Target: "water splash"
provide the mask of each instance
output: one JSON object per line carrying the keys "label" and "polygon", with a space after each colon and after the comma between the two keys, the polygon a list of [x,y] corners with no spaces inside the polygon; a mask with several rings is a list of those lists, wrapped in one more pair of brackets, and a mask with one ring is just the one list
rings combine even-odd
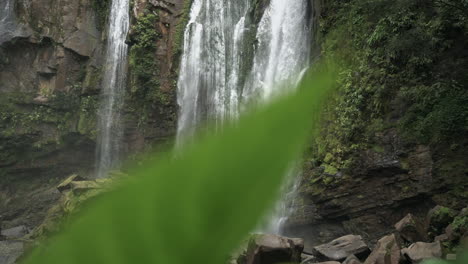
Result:
{"label": "water splash", "polygon": [[129,0],[113,0],[111,6],[109,21],[107,47],[104,76],[102,84],[101,101],[99,112],[98,129],[99,128],[97,154],[97,177],[105,177],[109,170],[115,168],[119,165],[120,158],[122,134],[121,113],[124,102],[125,89],[127,66],[127,59],[128,47],[125,43],[126,38],[129,28]]}

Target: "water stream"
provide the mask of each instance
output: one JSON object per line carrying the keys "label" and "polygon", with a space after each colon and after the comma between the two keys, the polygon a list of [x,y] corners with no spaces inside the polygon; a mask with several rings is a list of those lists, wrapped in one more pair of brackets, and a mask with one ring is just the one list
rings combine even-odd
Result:
{"label": "water stream", "polygon": [[[209,121],[219,126],[227,119],[236,119],[244,104],[256,101],[264,102],[277,93],[293,89],[309,64],[310,38],[310,31],[308,17],[308,0],[271,0],[258,25],[252,25],[250,0],[194,0],[191,10],[190,19],[185,31],[184,48],[178,84],[178,101],[180,108],[177,143],[182,144],[191,138],[198,127],[205,121]],[[288,211],[285,202],[280,202],[271,218],[268,231],[278,233]],[[290,187],[284,187],[282,201],[289,199]],[[246,56],[245,47],[253,47],[253,56]],[[256,34],[254,39],[247,37],[255,29]],[[242,65],[252,65],[248,70]]]}
{"label": "water stream", "polygon": [[14,37],[24,37],[28,35],[29,31],[22,25],[17,22],[15,11],[15,0],[1,0],[0,3],[0,45],[7,41],[11,40]]}
{"label": "water stream", "polygon": [[98,126],[97,169],[97,177],[105,177],[109,170],[118,167],[120,160],[122,133],[121,112],[124,101],[126,76],[127,70],[127,59],[128,47],[125,43],[126,38],[129,28],[129,0],[113,0],[111,6],[109,21],[107,47],[102,88],[98,122]]}
{"label": "water stream", "polygon": [[14,27],[14,19],[15,21],[14,12],[14,1],[12,0],[3,0],[1,1],[0,2],[0,45],[7,38],[9,34],[11,34],[12,27]]}

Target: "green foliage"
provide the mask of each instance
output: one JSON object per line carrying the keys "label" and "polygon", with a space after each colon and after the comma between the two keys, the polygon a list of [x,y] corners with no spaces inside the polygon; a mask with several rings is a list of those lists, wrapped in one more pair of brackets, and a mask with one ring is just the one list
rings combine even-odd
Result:
{"label": "green foliage", "polygon": [[0,104],[0,125],[5,127],[1,134],[10,135],[17,133],[17,129],[20,129],[26,133],[34,131],[36,125],[43,123],[48,123],[55,124],[59,130],[65,129],[74,113],[75,109],[79,108],[79,96],[73,91],[69,92],[57,92],[49,96],[47,104],[37,104],[33,103],[33,95],[26,93],[12,93],[4,94]]}
{"label": "green foliage", "polygon": [[184,36],[185,29],[189,21],[190,17],[190,11],[192,4],[193,0],[185,0],[184,3],[184,7],[182,12],[182,16],[178,24],[177,24],[175,32],[174,49],[176,53],[181,54],[183,50],[183,46]]}
{"label": "green foliage", "polygon": [[156,50],[156,43],[159,36],[156,30],[156,24],[159,19],[156,14],[149,12],[138,18],[136,23],[132,28],[132,38],[133,44],[130,51],[129,61],[131,70],[130,76],[131,88],[130,108],[134,110],[139,115],[140,119],[139,123],[144,124],[149,118],[149,113],[152,112],[154,105],[166,106],[172,103],[172,93],[161,91],[160,82],[157,77],[159,72],[157,72],[158,66],[155,56]]}
{"label": "green foliage", "polygon": [[465,234],[462,232],[464,232],[468,231],[468,216],[464,215],[456,216],[452,224],[453,231],[456,233],[460,233],[457,235],[461,236]]}
{"label": "green foliage", "polygon": [[96,14],[97,25],[98,29],[102,30],[105,28],[110,11],[110,7],[111,1],[109,0],[93,0],[92,3],[93,9],[95,10]]}
{"label": "green foliage", "polygon": [[466,134],[468,126],[468,79],[464,71],[468,66],[468,61],[465,48],[468,43],[468,14],[465,0],[446,1],[442,0],[350,0],[346,1],[328,1],[325,5],[320,23],[322,36],[324,35],[323,49],[324,57],[342,60],[338,83],[339,88],[325,110],[322,137],[318,139],[314,147],[316,158],[323,160],[328,152],[334,157],[331,162],[334,166],[341,167],[350,162],[356,154],[375,145],[376,134],[390,127],[397,127],[407,140],[418,143],[435,144],[452,140]]}
{"label": "green foliage", "polygon": [[419,138],[423,142],[447,140],[450,136],[455,135],[459,132],[467,129],[468,121],[468,91],[465,87],[455,84],[444,84],[437,82],[430,86],[422,86],[417,89],[406,89],[402,90],[402,96],[411,103],[408,113],[402,120],[402,129],[407,132],[407,136]]}
{"label": "green foliage", "polygon": [[[79,94],[81,86],[76,86],[68,92],[56,92],[49,95],[46,103],[37,103],[33,100],[36,94],[18,92],[4,93],[0,99],[0,160],[2,165],[11,164],[20,160],[27,160],[44,154],[57,149],[58,145],[64,145],[63,136],[76,130],[76,122],[79,116],[78,131],[92,138],[95,132],[95,123],[97,98],[89,96],[81,97]],[[83,129],[85,124],[88,129]]]}
{"label": "green foliage", "polygon": [[82,135],[87,135],[91,138],[96,138],[97,133],[96,129],[97,115],[99,100],[98,96],[83,96],[81,99],[79,118],[78,125],[78,130]]}
{"label": "green foliage", "polygon": [[[24,262],[28,264],[81,263],[171,263],[175,264],[196,263],[223,263],[246,235],[254,228],[269,206],[273,205],[275,195],[292,161],[299,157],[307,137],[311,135],[310,128],[317,119],[322,99],[330,86],[328,78],[315,76],[303,85],[299,93],[286,97],[241,118],[239,122],[229,124],[219,133],[209,133],[198,138],[197,142],[176,153],[170,153],[164,158],[157,160],[150,157],[140,162],[138,166],[129,170],[130,180],[122,182],[113,190],[83,209],[72,225],[62,234],[52,239],[50,244],[35,250]],[[307,85],[314,79],[314,86]]]}
{"label": "green foliage", "polygon": [[436,260],[432,260],[424,261],[423,264],[464,264],[468,263],[468,253],[464,252],[463,252],[459,254],[458,253],[457,259],[456,261],[452,261]]}
{"label": "green foliage", "polygon": [[132,28],[134,36],[132,40],[136,43],[136,47],[147,49],[154,49],[158,35],[155,29],[155,25],[158,20],[158,16],[154,13],[149,12],[137,18],[137,20],[135,24]]}

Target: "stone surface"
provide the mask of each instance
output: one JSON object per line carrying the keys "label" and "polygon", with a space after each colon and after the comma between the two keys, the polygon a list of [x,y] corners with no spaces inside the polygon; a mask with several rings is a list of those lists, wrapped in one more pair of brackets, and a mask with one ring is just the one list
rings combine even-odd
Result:
{"label": "stone surface", "polygon": [[[299,187],[298,202],[294,204],[297,208],[286,224],[285,232],[286,236],[305,237],[305,251],[310,252],[314,246],[328,242],[337,237],[351,233],[362,236],[372,248],[378,239],[394,230],[392,226],[409,213],[421,219],[425,219],[427,212],[437,204],[458,210],[467,203],[466,196],[467,182],[464,172],[468,167],[465,161],[468,154],[468,148],[462,147],[455,150],[450,149],[450,144],[443,145],[436,148],[422,145],[406,145],[397,129],[386,129],[373,138],[373,142],[380,144],[383,148],[377,151],[371,149],[358,151],[352,160],[358,164],[346,173],[346,177],[327,177],[321,168],[323,160],[306,160],[303,165],[303,178]],[[461,191],[459,196],[451,195],[448,191],[457,189]],[[468,137],[461,138],[460,146],[467,146]]]}
{"label": "stone surface", "polygon": [[80,181],[85,180],[77,174],[75,174],[70,176],[60,183],[57,187],[58,190],[62,193],[67,190],[70,190],[72,187],[72,182],[76,181]]}
{"label": "stone surface", "polygon": [[1,231],[1,235],[6,238],[11,240],[14,239],[18,239],[23,237],[29,233],[29,231],[27,227],[23,225],[21,226],[19,226],[7,229]]}
{"label": "stone surface", "polygon": [[22,242],[14,241],[0,241],[0,264],[14,264],[18,258],[22,255],[24,251],[24,247]]}
{"label": "stone surface", "polygon": [[437,236],[434,238],[434,241],[444,242],[449,240],[449,239],[448,235],[444,233],[444,234]]}
{"label": "stone surface", "polygon": [[351,255],[346,258],[346,260],[341,264],[362,264],[362,263],[355,255]]}
{"label": "stone surface", "polygon": [[458,213],[454,210],[447,207],[440,206],[438,205],[429,211],[425,221],[427,229],[430,233],[432,237],[437,236],[443,233],[444,229],[451,223],[457,214]]}
{"label": "stone surface", "polygon": [[301,262],[301,254],[304,247],[304,243],[302,239],[297,239],[282,237],[274,235],[254,235],[251,239],[248,246],[246,261],[247,264],[268,264],[292,262]]}
{"label": "stone surface", "polygon": [[407,259],[411,261],[412,263],[417,264],[415,263],[420,263],[424,260],[435,258],[441,258],[442,256],[442,248],[440,242],[428,243],[420,242],[418,242],[413,244],[407,248],[401,250],[401,254]]}
{"label": "stone surface", "polygon": [[400,252],[400,244],[395,234],[393,234],[382,238],[377,242],[376,246],[370,255],[363,264],[399,264],[401,259]]}
{"label": "stone surface", "polygon": [[317,261],[316,262],[316,258],[315,256],[303,253],[302,255],[301,253],[301,263],[307,264],[310,263],[316,263]]}
{"label": "stone surface", "polygon": [[395,223],[395,228],[399,233],[406,241],[414,243],[414,242],[427,241],[427,235],[423,223],[413,215],[409,214],[401,220],[396,224]]}
{"label": "stone surface", "polygon": [[361,236],[351,235],[347,235],[334,240],[332,242],[315,247],[314,246],[314,251],[319,255],[329,260],[333,260],[340,261],[345,260],[348,256],[352,255],[356,255],[365,258],[370,252],[369,248],[363,240]]}
{"label": "stone surface", "polygon": [[[100,68],[103,63],[101,59],[105,42],[102,29],[97,26],[98,11],[94,8],[95,0],[21,0],[14,3],[14,22],[8,30],[15,33],[0,36],[0,111],[3,116],[0,121],[0,220],[6,228],[22,225],[33,227],[41,222],[50,206],[59,199],[60,195],[55,188],[59,182],[76,171],[91,172],[94,165],[95,145],[92,128],[86,130],[84,124],[94,127],[96,111],[92,108],[93,98],[97,98],[99,92],[82,94],[83,81],[92,77],[94,69]],[[92,85],[95,91],[100,91],[96,80]],[[13,123],[7,115],[11,113],[16,118]]]}

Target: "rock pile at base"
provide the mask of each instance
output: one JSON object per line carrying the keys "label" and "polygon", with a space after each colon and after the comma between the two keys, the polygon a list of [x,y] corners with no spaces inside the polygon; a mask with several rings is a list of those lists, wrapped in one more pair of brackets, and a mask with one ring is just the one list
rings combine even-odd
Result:
{"label": "rock pile at base", "polygon": [[[301,241],[287,238],[269,235],[263,235],[253,238],[249,245],[249,253],[245,255],[243,261],[231,262],[238,264],[260,264],[291,263],[316,264],[420,264],[429,259],[438,259],[457,260],[456,246],[468,242],[468,207],[460,212],[441,206],[437,206],[428,213],[426,219],[422,220],[413,215],[409,214],[395,224],[394,232],[383,237],[378,241],[371,251],[362,237],[358,235],[348,235],[335,239],[328,243],[313,247],[313,252],[302,252],[302,247],[292,241]],[[298,254],[301,254],[301,262],[297,261],[294,256]]]}

